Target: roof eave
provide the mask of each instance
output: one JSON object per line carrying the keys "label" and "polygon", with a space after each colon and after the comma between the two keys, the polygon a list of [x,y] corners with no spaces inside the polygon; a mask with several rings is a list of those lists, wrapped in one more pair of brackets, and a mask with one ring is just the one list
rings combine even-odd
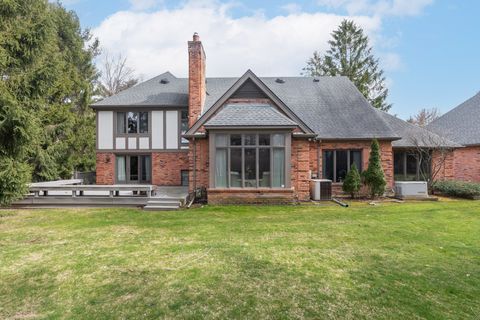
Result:
{"label": "roof eave", "polygon": [[212,129],[253,129],[258,130],[267,129],[271,130],[272,129],[294,129],[298,127],[297,125],[204,125],[205,129],[209,130]]}
{"label": "roof eave", "polygon": [[378,137],[374,136],[370,137],[349,137],[345,138],[325,137],[318,136],[318,139],[320,139],[323,141],[360,141],[376,139],[379,140],[385,140],[392,141],[401,140],[402,138],[397,136],[391,137]]}
{"label": "roof eave", "polygon": [[188,108],[188,105],[165,105],[151,104],[153,105],[145,104],[136,104],[116,105],[99,105],[93,104],[89,106],[93,109],[98,110],[123,109],[132,108],[184,108]]}

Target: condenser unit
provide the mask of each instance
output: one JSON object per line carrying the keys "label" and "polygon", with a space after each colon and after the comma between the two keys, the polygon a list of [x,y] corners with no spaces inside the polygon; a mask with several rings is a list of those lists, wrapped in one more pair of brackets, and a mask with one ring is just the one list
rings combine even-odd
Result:
{"label": "condenser unit", "polygon": [[312,179],[310,182],[310,192],[312,200],[319,201],[327,201],[332,199],[332,181],[327,179]]}
{"label": "condenser unit", "polygon": [[427,182],[419,181],[395,181],[395,196],[402,199],[409,198],[428,198],[428,189]]}

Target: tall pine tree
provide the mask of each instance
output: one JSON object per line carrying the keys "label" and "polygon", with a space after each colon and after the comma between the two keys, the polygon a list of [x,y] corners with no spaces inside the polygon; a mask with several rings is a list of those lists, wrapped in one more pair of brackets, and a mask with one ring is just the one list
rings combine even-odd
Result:
{"label": "tall pine tree", "polygon": [[1,2],[0,9],[0,199],[2,205],[7,204],[24,194],[27,182],[31,179],[39,181],[71,177],[74,169],[93,170],[95,163],[95,119],[93,111],[88,107],[91,100],[90,96],[97,74],[92,60],[98,51],[98,41],[91,41],[89,32],[81,29],[78,19],[74,13],[66,11],[61,5],[44,0],[9,0]]}
{"label": "tall pine tree", "polygon": [[329,41],[330,49],[324,54],[317,51],[313,53],[313,57],[307,61],[307,65],[303,70],[305,75],[314,76],[346,76],[355,84],[358,89],[374,107],[388,112],[392,105],[387,103],[388,90],[385,83],[384,71],[379,66],[379,61],[372,53],[368,38],[364,33],[363,29],[350,20],[344,20],[336,30],[332,34],[332,40]]}
{"label": "tall pine tree", "polygon": [[0,10],[1,21],[0,26],[0,82],[15,104],[36,119],[35,123],[40,127],[34,141],[25,158],[16,158],[20,162],[25,161],[32,165],[33,171],[33,180],[40,181],[71,177],[75,168],[82,170],[94,170],[95,119],[93,111],[88,107],[93,86],[97,73],[93,63],[93,58],[98,52],[98,41],[92,41],[88,47],[91,37],[89,32],[81,29],[78,19],[74,12],[66,11],[61,5],[44,0],[10,0],[2,3]]}

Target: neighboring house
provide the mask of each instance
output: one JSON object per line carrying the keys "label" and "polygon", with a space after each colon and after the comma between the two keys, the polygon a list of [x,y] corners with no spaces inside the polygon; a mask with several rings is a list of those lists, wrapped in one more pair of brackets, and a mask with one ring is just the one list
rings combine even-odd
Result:
{"label": "neighboring house", "polygon": [[474,96],[442,116],[427,126],[429,130],[440,134],[453,141],[464,146],[463,148],[455,149],[451,165],[453,170],[448,178],[458,180],[480,182],[480,93]]}
{"label": "neighboring house", "polygon": [[429,131],[407,123],[372,107],[347,77],[259,77],[249,70],[239,78],[205,78],[206,56],[196,33],[188,43],[189,65],[189,78],[178,78],[167,72],[92,105],[97,113],[97,184],[148,183],[165,186],[189,185],[190,190],[206,187],[209,203],[240,202],[285,202],[309,199],[309,180],[314,177],[331,179],[334,183],[334,192],[340,192],[342,183],[353,162],[361,170],[367,169],[371,142],[374,137],[379,140],[383,168],[389,189],[393,188],[394,180],[419,180],[417,158],[411,156],[414,138],[421,136],[429,137],[424,141],[441,141],[440,145],[455,148],[460,146]]}

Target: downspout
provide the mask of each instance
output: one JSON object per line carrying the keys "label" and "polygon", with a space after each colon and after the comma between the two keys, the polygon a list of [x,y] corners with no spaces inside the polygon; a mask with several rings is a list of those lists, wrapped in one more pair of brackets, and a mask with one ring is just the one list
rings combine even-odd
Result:
{"label": "downspout", "polygon": [[321,161],[321,140],[319,139],[316,141],[318,142],[317,151],[317,179],[320,179],[322,170],[321,169],[321,165],[320,167]]}
{"label": "downspout", "polygon": [[196,192],[196,140],[194,136],[193,139],[193,148],[194,146],[193,155],[193,187],[193,191]]}

